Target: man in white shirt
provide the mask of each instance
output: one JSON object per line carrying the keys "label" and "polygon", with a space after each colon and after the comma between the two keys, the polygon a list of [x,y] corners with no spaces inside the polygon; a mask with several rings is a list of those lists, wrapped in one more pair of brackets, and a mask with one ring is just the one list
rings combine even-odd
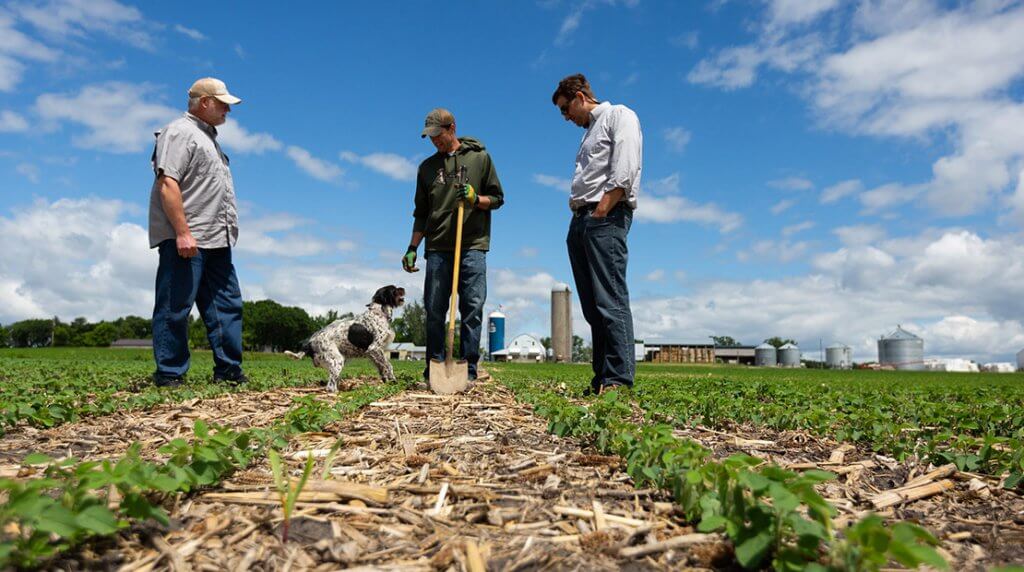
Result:
{"label": "man in white shirt", "polygon": [[551,98],[565,119],[586,130],[576,157],[569,204],[573,214],[567,238],[568,253],[583,313],[592,330],[594,376],[588,393],[597,394],[607,389],[621,386],[632,387],[635,375],[634,333],[626,276],[628,256],[627,239],[637,201],[642,167],[642,133],[637,115],[627,107],[598,101],[582,73],[563,78]]}

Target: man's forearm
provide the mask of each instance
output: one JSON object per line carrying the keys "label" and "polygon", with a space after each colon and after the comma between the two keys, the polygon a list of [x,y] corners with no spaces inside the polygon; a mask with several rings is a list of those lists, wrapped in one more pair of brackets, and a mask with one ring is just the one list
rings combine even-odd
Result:
{"label": "man's forearm", "polygon": [[602,196],[598,204],[595,208],[594,213],[600,217],[605,215],[621,200],[625,193],[625,189],[619,187],[607,192]]}
{"label": "man's forearm", "polygon": [[491,197],[484,195],[479,195],[478,199],[479,199],[477,204],[475,208],[482,210],[490,210],[491,204]]}
{"label": "man's forearm", "polygon": [[420,231],[413,231],[412,234],[409,245],[413,247],[417,248],[422,240],[424,235],[424,233]]}
{"label": "man's forearm", "polygon": [[180,188],[176,180],[166,176],[160,176],[161,184],[160,195],[162,208],[177,236],[191,235],[190,230],[186,220]]}

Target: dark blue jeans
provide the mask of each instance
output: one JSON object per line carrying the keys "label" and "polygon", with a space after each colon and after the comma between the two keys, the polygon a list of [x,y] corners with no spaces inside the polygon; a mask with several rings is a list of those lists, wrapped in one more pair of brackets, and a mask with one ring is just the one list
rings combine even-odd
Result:
{"label": "dark blue jeans", "polygon": [[[461,325],[459,332],[462,358],[468,362],[469,377],[475,380],[480,353],[479,349],[484,304],[486,297],[486,251],[468,250],[463,253],[460,265],[458,292],[458,309]],[[445,359],[447,328],[446,316],[449,308],[454,260],[454,252],[427,251],[426,255],[425,298],[427,346],[427,358],[441,361]],[[429,362],[423,371],[426,378],[429,373]]]}
{"label": "dark blue jeans", "polygon": [[611,384],[633,385],[635,374],[634,332],[626,276],[628,256],[627,237],[632,222],[633,212],[626,204],[620,203],[603,218],[592,218],[590,209],[576,210],[571,221],[567,238],[568,253],[583,314],[591,328],[593,349],[592,367],[594,374],[591,384],[594,389]]}
{"label": "dark blue jeans", "polygon": [[156,292],[153,316],[153,345],[157,376],[180,377],[189,371],[190,355],[188,344],[188,315],[196,304],[206,326],[208,339],[213,352],[215,376],[231,379],[241,374],[242,348],[242,299],[230,248],[200,249],[194,258],[183,258],[177,252],[175,240],[171,239],[159,243],[159,263],[156,279]]}

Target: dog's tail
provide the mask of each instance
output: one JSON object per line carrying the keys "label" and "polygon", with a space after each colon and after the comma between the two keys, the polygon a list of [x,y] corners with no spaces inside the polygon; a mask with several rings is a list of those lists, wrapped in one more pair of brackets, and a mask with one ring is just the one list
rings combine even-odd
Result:
{"label": "dog's tail", "polygon": [[284,353],[293,359],[300,360],[307,356],[312,356],[314,352],[309,339],[305,339],[301,344],[300,352],[285,351]]}

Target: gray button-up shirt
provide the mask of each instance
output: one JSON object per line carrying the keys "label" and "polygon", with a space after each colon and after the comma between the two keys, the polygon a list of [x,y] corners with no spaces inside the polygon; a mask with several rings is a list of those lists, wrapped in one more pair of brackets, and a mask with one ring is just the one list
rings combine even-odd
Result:
{"label": "gray button-up shirt", "polygon": [[574,210],[588,203],[597,203],[604,194],[616,188],[625,189],[624,199],[632,208],[636,209],[642,169],[642,134],[637,114],[625,106],[602,102],[590,112],[590,123],[584,134],[576,159],[575,168],[571,186],[570,208]]}
{"label": "gray button-up shirt", "polygon": [[216,248],[234,246],[238,235],[238,219],[236,202],[228,156],[224,154],[216,140],[217,129],[188,112],[156,133],[156,142],[152,158],[153,169],[157,176],[152,187],[149,212],[149,241],[152,249],[164,240],[176,238],[176,234],[162,206],[159,175],[163,174],[176,180],[180,186],[186,221],[199,248]]}

